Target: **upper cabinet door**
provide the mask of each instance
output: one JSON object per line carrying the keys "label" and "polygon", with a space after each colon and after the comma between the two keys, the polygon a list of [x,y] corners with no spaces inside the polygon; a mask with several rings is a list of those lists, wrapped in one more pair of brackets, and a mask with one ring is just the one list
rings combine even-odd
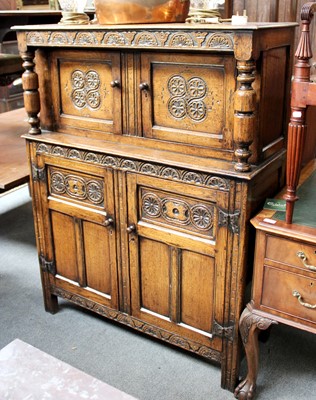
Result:
{"label": "upper cabinet door", "polygon": [[103,133],[108,133],[121,134],[122,119],[121,104],[121,81],[120,58],[119,53],[111,52],[89,51],[57,51],[52,53],[51,62],[51,71],[52,91],[51,95],[53,100],[54,119],[56,125],[55,130],[85,135],[91,137],[95,136],[101,138]]}
{"label": "upper cabinet door", "polygon": [[142,91],[142,120],[144,137],[176,143],[218,149],[232,149],[233,113],[233,96],[235,89],[235,62],[232,55],[194,55],[141,53],[141,80],[140,87]]}

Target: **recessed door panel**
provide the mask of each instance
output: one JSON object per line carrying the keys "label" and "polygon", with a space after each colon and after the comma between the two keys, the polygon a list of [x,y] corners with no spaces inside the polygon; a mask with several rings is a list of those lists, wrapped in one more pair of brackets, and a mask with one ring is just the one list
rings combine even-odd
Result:
{"label": "recessed door panel", "polygon": [[[71,130],[71,133],[83,135],[83,130],[88,129],[92,131],[85,134],[94,137],[101,137],[100,132],[104,133],[106,132],[110,133],[121,134],[121,82],[120,57],[118,53],[110,52],[101,52],[93,51],[79,52],[73,51],[65,53],[61,51],[56,51],[52,57],[52,79],[54,90],[52,94],[56,124],[56,130],[67,131]],[[80,128],[76,130],[70,128]]]}
{"label": "recessed door panel", "polygon": [[[170,307],[169,289],[170,283],[170,252],[168,247],[165,243],[157,242],[144,238],[140,238],[140,267],[141,307],[146,310],[165,317],[169,317]],[[149,253],[153,255],[152,257],[148,257]]]}
{"label": "recessed door panel", "polygon": [[52,211],[51,216],[53,237],[55,253],[56,272],[59,275],[74,282],[78,282],[79,278],[77,264],[76,242],[75,227],[73,218],[67,215]]}
{"label": "recessed door panel", "polygon": [[[86,281],[87,287],[91,288],[100,292],[111,295],[111,274],[112,268],[111,263],[110,244],[108,232],[106,228],[89,222],[83,222],[83,238],[85,254],[85,261]],[[96,243],[97,245],[97,252],[96,249]]]}
{"label": "recessed door panel", "polygon": [[187,325],[206,332],[211,332],[212,326],[214,302],[214,296],[215,270],[214,259],[201,254],[195,253],[191,251],[182,251],[181,274],[181,292],[180,296],[181,300],[181,322]]}
{"label": "recessed door panel", "polygon": [[232,101],[235,88],[234,73],[235,65],[231,56],[202,55],[154,54],[149,53],[141,55],[141,82],[148,85],[142,95],[142,114],[144,131],[143,136],[178,143],[220,148],[224,146],[228,149],[232,146],[232,128],[229,115],[233,114]]}

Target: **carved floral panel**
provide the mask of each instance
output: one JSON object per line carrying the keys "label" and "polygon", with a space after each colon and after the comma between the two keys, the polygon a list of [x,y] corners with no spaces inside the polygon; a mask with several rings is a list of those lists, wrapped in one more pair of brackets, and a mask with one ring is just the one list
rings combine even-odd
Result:
{"label": "carved floral panel", "polygon": [[102,179],[99,178],[61,170],[56,170],[52,168],[49,171],[49,185],[51,194],[67,198],[69,200],[73,200],[90,204],[95,206],[102,207],[104,206],[104,185]]}
{"label": "carved floral panel", "polygon": [[216,207],[214,204],[170,193],[144,188],[140,188],[140,214],[142,219],[155,224],[167,225],[173,228],[189,231],[200,234],[209,238],[214,238],[214,230],[216,214],[215,213]]}

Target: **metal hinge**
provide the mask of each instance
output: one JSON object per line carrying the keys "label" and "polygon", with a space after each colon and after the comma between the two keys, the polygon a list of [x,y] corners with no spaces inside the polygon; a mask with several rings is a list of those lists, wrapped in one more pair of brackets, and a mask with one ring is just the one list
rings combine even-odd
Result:
{"label": "metal hinge", "polygon": [[54,261],[47,261],[43,255],[41,254],[39,257],[39,261],[42,271],[50,273],[54,275],[56,275],[56,266]]}
{"label": "metal hinge", "polygon": [[224,327],[222,326],[214,320],[213,329],[213,334],[216,336],[222,337],[227,339],[231,341],[233,341],[234,333],[234,324],[229,325]]}
{"label": "metal hinge", "polygon": [[46,175],[45,168],[39,168],[37,165],[33,164],[32,165],[32,177],[33,181],[45,181],[46,179]]}
{"label": "metal hinge", "polygon": [[219,209],[218,227],[219,226],[226,226],[234,233],[238,234],[239,232],[239,221],[240,211],[236,211],[233,213],[228,213],[221,209]]}

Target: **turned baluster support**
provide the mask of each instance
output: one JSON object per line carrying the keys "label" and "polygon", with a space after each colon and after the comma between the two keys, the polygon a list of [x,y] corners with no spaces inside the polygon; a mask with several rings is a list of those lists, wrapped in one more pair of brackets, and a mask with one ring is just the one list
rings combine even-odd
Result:
{"label": "turned baluster support", "polygon": [[25,71],[22,75],[22,79],[24,94],[24,104],[26,111],[28,115],[28,122],[31,126],[29,133],[33,135],[41,134],[40,123],[38,116],[40,109],[40,102],[38,88],[39,87],[38,80],[38,76],[34,70],[35,65],[34,60],[34,52],[27,51],[20,54],[23,60],[22,66],[24,67]]}
{"label": "turned baluster support", "polygon": [[253,141],[255,129],[256,119],[255,113],[256,107],[256,93],[252,86],[255,79],[255,63],[252,59],[248,61],[237,61],[237,67],[238,73],[237,80],[239,87],[235,93],[234,98],[234,130],[235,156],[237,161],[235,164],[235,170],[241,172],[248,172],[251,168],[248,160],[251,155],[250,146]]}
{"label": "turned baluster support", "polygon": [[266,330],[273,324],[277,324],[277,322],[270,319],[261,317],[252,313],[251,308],[246,307],[241,316],[239,323],[239,328],[243,344],[245,349],[248,369],[247,377],[236,387],[234,394],[235,398],[242,400],[253,400],[256,389],[256,383],[258,374],[259,360],[259,354],[258,335],[261,330]]}
{"label": "turned baluster support", "polygon": [[316,9],[316,3],[311,2],[305,4],[302,8],[301,12],[302,28],[300,40],[295,54],[296,62],[294,69],[294,78],[292,84],[291,107],[291,113],[290,122],[288,128],[288,134],[286,176],[286,185],[287,189],[284,198],[286,201],[286,223],[292,223],[294,207],[294,203],[298,198],[296,194],[296,190],[299,180],[306,135],[306,109],[308,105],[314,105],[307,95],[310,78],[310,65],[309,61],[312,57],[310,37],[310,23],[313,17],[314,12]]}

